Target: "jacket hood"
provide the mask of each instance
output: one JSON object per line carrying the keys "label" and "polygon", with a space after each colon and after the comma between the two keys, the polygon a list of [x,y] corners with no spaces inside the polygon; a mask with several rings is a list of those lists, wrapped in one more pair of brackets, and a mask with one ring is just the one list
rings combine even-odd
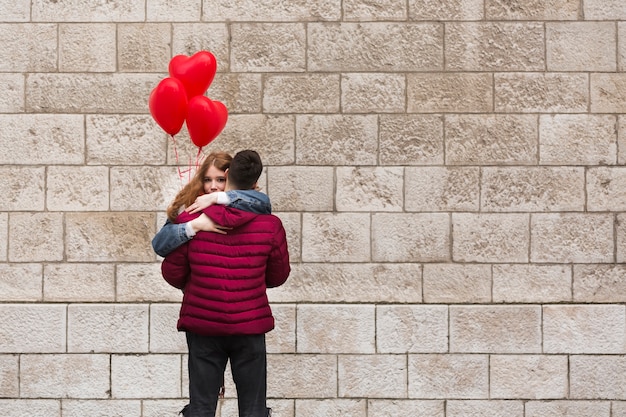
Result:
{"label": "jacket hood", "polygon": [[[213,205],[203,210],[203,213],[207,215],[212,221],[221,226],[235,228],[245,224],[256,218],[259,214],[249,212],[227,206]],[[194,214],[190,214],[184,211],[177,217],[177,223],[182,223],[187,222],[196,218],[201,214],[198,213]]]}

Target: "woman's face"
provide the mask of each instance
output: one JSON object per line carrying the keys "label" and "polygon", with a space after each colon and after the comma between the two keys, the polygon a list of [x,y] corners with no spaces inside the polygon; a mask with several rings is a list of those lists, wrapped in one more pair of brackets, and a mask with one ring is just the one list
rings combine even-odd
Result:
{"label": "woman's face", "polygon": [[203,182],[204,193],[211,193],[219,191],[224,191],[226,183],[226,177],[225,172],[212,165],[209,166],[204,175]]}

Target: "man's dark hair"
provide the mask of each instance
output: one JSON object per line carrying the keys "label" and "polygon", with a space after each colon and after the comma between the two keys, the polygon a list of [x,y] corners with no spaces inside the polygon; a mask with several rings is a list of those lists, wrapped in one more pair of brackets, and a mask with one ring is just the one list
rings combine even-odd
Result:
{"label": "man's dark hair", "polygon": [[242,189],[244,190],[253,188],[261,175],[263,169],[263,165],[260,156],[256,151],[250,150],[242,150],[235,155],[232,159],[228,173],[228,180],[232,188]]}

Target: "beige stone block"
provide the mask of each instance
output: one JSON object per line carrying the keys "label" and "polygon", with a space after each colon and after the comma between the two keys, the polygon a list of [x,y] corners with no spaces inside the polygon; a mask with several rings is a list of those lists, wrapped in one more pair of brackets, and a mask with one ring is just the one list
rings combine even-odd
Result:
{"label": "beige stone block", "polygon": [[568,302],[572,300],[572,276],[571,267],[560,265],[523,265],[512,264],[508,265],[493,265],[493,301],[497,303],[529,303]]}
{"label": "beige stone block", "polygon": [[433,264],[429,263],[424,265],[423,276],[423,282],[424,302],[429,303],[485,303],[491,301],[492,273],[489,265],[464,264]]}
{"label": "beige stone block", "polygon": [[526,214],[454,213],[452,217],[452,257],[455,262],[528,262],[530,234],[528,227],[530,217]]}
{"label": "beige stone block", "polygon": [[235,3],[225,0],[204,0],[202,21],[270,21],[274,22],[309,21],[332,21],[341,19],[341,4],[339,0],[320,0],[313,2],[302,0],[296,0],[286,3],[280,0],[274,0],[259,2],[252,0],[242,0]]}
{"label": "beige stone block", "polygon": [[406,167],[405,171],[404,184],[405,211],[433,212],[448,211],[477,211],[479,207],[480,172],[478,167]]}
{"label": "beige stone block", "polygon": [[[26,87],[26,109],[30,112],[52,113],[147,114],[148,110],[147,101],[150,93],[157,85],[161,79],[158,74],[144,73],[140,74],[122,73],[43,73],[28,75]],[[80,128],[77,132],[82,134],[82,116]]]}
{"label": "beige stone block", "polygon": [[[0,213],[0,234],[3,236],[8,236],[8,213]],[[8,261],[8,239],[0,239],[0,261]]]}
{"label": "beige stone block", "polygon": [[46,23],[14,23],[10,24],[2,23],[0,27],[0,42],[3,46],[3,56],[11,59],[0,59],[0,72],[57,72],[57,56],[58,52],[57,37],[57,25]]}
{"label": "beige stone block", "polygon": [[181,361],[179,355],[115,355],[111,356],[111,370],[110,377],[111,385],[110,398],[114,399],[135,398],[169,398],[181,396]]}
{"label": "beige stone block", "polygon": [[80,400],[64,399],[62,408],[64,417],[79,417],[88,415],[93,417],[100,416],[122,416],[141,415],[141,400]]}
{"label": "beige stone block", "polygon": [[368,411],[370,416],[385,417],[394,417],[401,416],[420,415],[434,417],[444,417],[444,401],[438,400],[416,400],[404,399],[400,401],[392,399],[368,399]]}
{"label": "beige stone block", "polygon": [[109,207],[109,168],[102,166],[91,167],[49,166],[47,172],[46,206],[49,210],[58,211],[106,211]]}
{"label": "beige stone block", "polygon": [[486,167],[482,169],[481,184],[481,210],[496,212],[581,211],[585,208],[585,173],[583,167]]}
{"label": "beige stone block", "polygon": [[283,224],[283,226],[286,232],[290,262],[300,262],[302,257],[302,219],[300,213],[281,213],[273,212],[273,214],[280,218]]}
{"label": "beige stone block", "polygon": [[24,114],[14,115],[0,114],[0,160],[0,164],[22,165],[81,164],[85,161],[84,126],[83,115],[64,115]]}
{"label": "beige stone block", "polygon": [[341,76],[341,107],[343,112],[348,113],[403,113],[406,107],[405,101],[406,93],[406,77],[402,74],[357,73],[348,73]]}
{"label": "beige stone block", "polygon": [[64,398],[87,399],[102,399],[109,398],[110,392],[110,356],[105,354],[56,354],[48,355],[30,354],[21,356],[20,367],[20,392],[22,398]]}
{"label": "beige stone block", "polygon": [[338,360],[338,378],[339,382],[338,397],[375,398],[407,398],[407,368],[406,357],[401,355],[339,355]]}
{"label": "beige stone block", "polygon": [[[19,397],[19,355],[0,355],[0,391],[3,397]],[[2,407],[2,402],[0,402],[0,407]],[[2,408],[6,413],[6,408]]]}
{"label": "beige stone block", "polygon": [[407,113],[431,113],[435,112],[446,113],[480,113],[493,111],[493,76],[485,73],[409,73],[407,77]]}
{"label": "beige stone block", "polygon": [[568,356],[544,355],[492,355],[490,359],[490,397],[498,399],[559,399],[566,398],[568,394]]}
{"label": "beige stone block", "polygon": [[146,20],[149,21],[168,21],[166,22],[177,21],[192,22],[201,20],[202,4],[202,0],[152,0],[146,3]]}
{"label": "beige stone block", "polygon": [[474,399],[487,398],[489,389],[489,355],[427,354],[408,355],[408,373],[409,381],[408,394],[409,398],[436,399],[454,398],[459,399]]}
{"label": "beige stone block", "polygon": [[446,164],[460,165],[465,164],[498,165],[533,165],[537,163],[537,142],[538,130],[536,117],[528,115],[451,115],[446,117],[445,127],[446,135]]}
{"label": "beige stone block", "polygon": [[626,211],[626,167],[598,167],[588,169],[586,178],[587,202],[587,207],[589,211],[614,211],[612,212]]}
{"label": "beige stone block", "polygon": [[622,113],[626,112],[626,74],[622,73],[594,73],[589,76],[591,83],[590,89],[591,101],[591,112],[596,113]]}
{"label": "beige stone block", "polygon": [[626,42],[623,41],[626,39],[626,22],[617,22],[617,70],[621,72],[626,71]]}
{"label": "beige stone block", "polygon": [[386,305],[376,307],[376,352],[383,353],[401,354],[406,353],[444,353],[448,351],[448,307],[441,305],[423,305],[419,306],[397,305]]}
{"label": "beige stone block", "polygon": [[617,66],[616,62],[617,36],[615,23],[603,22],[556,22],[546,24],[546,61],[548,71],[615,71]]}
{"label": "beige stone block", "polygon": [[306,49],[306,29],[304,23],[233,23],[230,27],[230,40],[231,56],[230,69],[234,72],[304,72],[307,66]]}
{"label": "beige stone block", "polygon": [[[218,72],[222,72],[229,69],[230,65],[229,46],[229,38],[228,27],[225,22],[215,23],[206,23],[202,22],[198,19],[191,19],[193,20],[172,24],[172,55],[185,55],[190,57],[200,51],[208,51],[212,53],[216,59]],[[200,13],[200,4],[192,13]],[[194,3],[188,3],[181,8],[188,7]],[[174,18],[178,20],[181,15],[177,13]],[[162,20],[167,22],[171,22],[171,18]],[[216,79],[212,80],[215,84]],[[209,97],[213,98],[210,94]]]}
{"label": "beige stone block", "polygon": [[478,20],[482,20],[484,16],[482,0],[454,0],[442,2],[437,0],[409,0],[408,4],[409,12],[409,16],[411,20],[444,21],[452,21],[461,20],[465,21]]}
{"label": "beige stone block", "polygon": [[0,300],[3,302],[33,302],[42,301],[43,282],[42,275],[42,266],[39,264],[10,264],[0,263]]}
{"label": "beige stone block", "polygon": [[574,265],[573,286],[573,298],[575,302],[602,303],[621,303],[626,297],[626,270],[626,265],[623,264],[599,265]]}
{"label": "beige stone block", "polygon": [[117,24],[117,39],[118,61],[119,70],[126,72],[147,72],[166,71],[172,54],[171,47],[171,25],[167,23],[128,23],[128,24]]}
{"label": "beige stone block", "polygon": [[448,214],[438,213],[413,214],[409,213],[400,214],[390,213],[374,213],[372,217],[372,260],[383,262],[440,262],[449,260],[451,251],[450,232],[450,219]]}
{"label": "beige stone block", "polygon": [[296,353],[296,326],[297,322],[296,318],[297,312],[297,308],[295,304],[275,304],[271,304],[272,311],[275,321],[275,328],[266,335],[266,344],[268,353]]}
{"label": "beige stone block", "polygon": [[586,0],[584,3],[584,15],[586,20],[608,20],[612,21],[617,20],[626,20],[626,4],[620,0]]}
{"label": "beige stone block", "polygon": [[[155,233],[154,226],[155,222],[153,213],[142,213],[125,212],[121,213],[70,213],[66,215],[65,224],[65,255],[67,260],[71,262],[89,262],[110,261],[121,262],[125,261],[136,262],[154,261],[155,256],[150,243]],[[61,236],[64,234],[59,231],[55,236]],[[62,250],[64,245],[60,245]]]}
{"label": "beige stone block", "polygon": [[[620,415],[626,415],[626,401],[612,401],[610,404],[611,409],[613,413],[619,416]],[[608,406],[608,404],[607,400],[603,403]],[[598,414],[599,416],[604,417],[606,417],[602,414]],[[581,416],[582,417],[582,413]]]}
{"label": "beige stone block", "polygon": [[145,18],[145,5],[138,3],[133,0],[120,0],[113,3],[85,3],[79,0],[73,0],[60,3],[38,1],[33,3],[32,10],[32,21],[44,21],[61,22],[65,21],[76,22],[90,21],[97,22],[103,21],[107,22],[130,21],[143,21]]}
{"label": "beige stone block", "polygon": [[601,399],[626,400],[626,357],[622,355],[572,355],[570,358],[570,391],[569,398],[574,399]]}
{"label": "beige stone block", "polygon": [[543,348],[545,353],[594,354],[626,354],[626,314],[624,305],[549,305],[543,307]]}
{"label": "beige stone block", "polygon": [[64,72],[113,72],[117,70],[116,53],[117,53],[116,36],[117,25],[111,23],[82,23],[78,24],[59,24],[59,71]]}
{"label": "beige stone block", "polygon": [[271,302],[305,302],[318,303],[322,302],[347,303],[367,302],[372,303],[384,302],[409,303],[422,303],[421,274],[421,264],[411,263],[383,263],[379,264],[371,263],[294,263],[292,267],[290,277],[283,286],[267,291]]}
{"label": "beige stone block", "polygon": [[588,75],[577,73],[500,73],[494,75],[495,91],[495,112],[548,113],[576,113],[587,112],[589,104]]}
{"label": "beige stone block", "polygon": [[334,171],[332,167],[291,166],[268,167],[268,193],[270,197],[273,210],[284,211],[332,211],[334,206]]}
{"label": "beige stone block", "polygon": [[545,165],[610,165],[615,164],[617,156],[617,118],[613,115],[541,115],[539,119],[539,152],[540,164]]}
{"label": "beige stone block", "polygon": [[[344,416],[357,417],[365,417],[367,414],[366,399],[357,399],[353,400],[349,399],[326,399],[322,400],[310,399],[297,400],[297,408],[299,415],[338,417]],[[272,410],[272,414],[274,414],[275,410]]]}
{"label": "beige stone block", "polygon": [[367,0],[343,0],[343,20],[352,22],[375,21],[405,21],[407,17],[407,12],[406,3],[401,0],[379,0],[375,1]]}
{"label": "beige stone block", "polygon": [[304,213],[302,223],[302,261],[307,262],[369,262],[371,257],[370,248],[370,215],[366,213],[326,213],[314,214]]}
{"label": "beige stone block", "polygon": [[112,302],[116,300],[115,293],[115,269],[113,265],[105,264],[61,263],[63,264],[45,264],[43,271],[43,300],[49,302]]}
{"label": "beige stone block", "polygon": [[0,184],[0,193],[3,197],[0,203],[0,210],[7,211],[43,211],[45,208],[45,167],[31,167],[23,166],[7,165],[5,166],[0,166],[0,176],[3,180]]}
{"label": "beige stone block", "polygon": [[29,2],[8,2],[5,4],[3,4],[3,15],[2,20],[5,22],[26,22],[30,20],[30,14],[31,6]]}
{"label": "beige stone block", "polygon": [[481,22],[446,23],[445,53],[446,57],[446,69],[456,71],[540,71],[544,69],[544,24],[535,22],[521,23],[505,22],[501,23]]}
{"label": "beige stone block", "polygon": [[130,210],[144,211],[157,210],[165,210],[182,186],[180,180],[174,169],[170,167],[159,167],[141,166],[135,167],[122,166],[111,168],[110,176],[111,186],[110,192],[111,196],[111,210],[119,211]]}
{"label": "beige stone block", "polygon": [[531,262],[586,263],[614,262],[614,247],[613,216],[605,214],[573,213],[562,213],[560,214],[533,214],[531,220],[531,239],[530,258]]}
{"label": "beige stone block", "polygon": [[450,352],[476,353],[539,353],[542,347],[541,307],[532,305],[499,305],[477,306],[450,306]]}
{"label": "beige stone block", "polygon": [[380,115],[379,151],[380,157],[380,164],[389,165],[432,165],[443,164],[444,157],[443,146],[443,117],[439,115]]}
{"label": "beige stone block", "polygon": [[64,248],[63,235],[63,214],[46,212],[36,213],[29,213],[11,213],[9,217],[8,260],[12,262],[26,262],[59,261],[63,260],[63,252]]}
{"label": "beige stone block", "polygon": [[297,347],[298,353],[375,353],[376,326],[375,321],[375,305],[332,305],[299,305],[297,311]]}
{"label": "beige stone block", "polygon": [[162,278],[161,271],[161,263],[156,263],[142,264],[123,263],[116,266],[115,299],[119,302],[180,302],[182,299],[182,291],[171,286]]}
{"label": "beige stone block", "polygon": [[626,217],[622,214],[617,214],[616,219],[616,229],[615,227],[616,239],[617,250],[616,257],[616,261],[622,263],[626,262]]}
{"label": "beige stone block", "polygon": [[[180,303],[174,304],[155,304],[149,306],[149,353],[179,353],[183,354],[188,352],[185,334],[184,332],[179,332],[177,328],[177,324],[181,307]],[[143,322],[138,324],[138,331],[148,331],[147,326]],[[135,339],[139,338],[136,335]]]}
{"label": "beige stone block", "polygon": [[68,306],[67,333],[68,352],[77,353],[105,353],[109,352],[128,353],[148,352],[149,322],[148,306],[137,304],[72,304]]}
{"label": "beige stone block", "polygon": [[299,165],[376,165],[378,148],[378,127],[377,116],[373,115],[302,115],[296,117],[296,146],[295,150],[296,160]]}
{"label": "beige stone block", "polygon": [[0,74],[0,91],[2,91],[2,95],[0,97],[0,112],[5,113],[20,113],[24,111],[25,98],[24,95],[25,90],[24,86],[25,82],[25,75],[21,74],[10,73],[8,74]]}
{"label": "beige stone block", "polygon": [[[131,401],[139,401],[142,406],[142,410],[143,414],[138,414],[144,417],[160,417],[164,415],[178,415],[184,406],[190,402],[187,396],[186,398],[175,399],[133,400]],[[129,400],[119,400],[122,401],[129,402]]]}
{"label": "beige stone block", "polygon": [[25,415],[37,415],[51,417],[61,417],[61,400],[43,399],[0,399],[0,407],[6,415],[10,416]]}
{"label": "beige stone block", "polygon": [[404,171],[402,167],[336,167],[336,211],[363,211],[372,212],[391,211],[398,212],[403,210],[403,185]]}
{"label": "beige stone block", "polygon": [[166,139],[163,131],[150,116],[124,115],[87,115],[86,123],[87,163],[91,165],[142,165],[163,164],[166,159]]}
{"label": "beige stone block", "polygon": [[[208,90],[208,96],[213,100],[222,102],[228,109],[231,118],[236,117],[235,114],[242,113],[261,113],[262,109],[262,81],[261,74],[254,74],[238,73],[238,74],[218,72]],[[221,65],[218,60],[218,67]],[[220,135],[220,142],[222,140]]]}
{"label": "beige stone block", "polygon": [[581,12],[581,5],[579,0],[485,0],[485,4],[486,16],[488,20],[577,20]]}
{"label": "beige stone block", "polygon": [[268,115],[256,114],[254,115],[235,115],[229,116],[225,129],[216,140],[203,149],[206,154],[216,150],[225,150],[232,154],[243,149],[255,149],[260,155],[264,165],[289,165],[294,163],[295,147],[295,122],[293,116],[281,115]]}
{"label": "beige stone block", "polygon": [[274,398],[316,398],[320,399],[327,398],[336,398],[338,390],[337,365],[337,355],[309,355],[305,354],[293,355],[269,355],[268,357],[268,371],[267,376],[268,396]]}
{"label": "beige stone block", "polygon": [[363,22],[359,23],[312,23],[308,25],[308,39],[307,70],[312,71],[370,72],[381,71],[430,71],[443,69],[443,26],[438,23]]}
{"label": "beige stone block", "polygon": [[263,112],[270,113],[338,113],[340,108],[340,80],[337,74],[282,74],[265,76],[263,98]]}
{"label": "beige stone block", "polygon": [[500,417],[524,417],[524,402],[520,401],[506,400],[447,400],[446,416],[451,417],[481,416]]}
{"label": "beige stone block", "polygon": [[[608,401],[579,401],[558,400],[554,401],[529,401],[525,403],[526,417],[542,417],[550,415],[559,416],[584,417],[588,416],[601,417],[610,417],[611,413],[611,403]],[[617,415],[621,415],[618,411]]]}

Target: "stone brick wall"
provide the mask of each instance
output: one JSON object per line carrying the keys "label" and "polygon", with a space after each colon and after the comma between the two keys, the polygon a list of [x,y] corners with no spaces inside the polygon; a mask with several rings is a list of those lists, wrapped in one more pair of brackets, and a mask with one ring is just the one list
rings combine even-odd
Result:
{"label": "stone brick wall", "polygon": [[[11,417],[175,416],[187,398],[186,344],[174,328],[181,296],[161,279],[159,260],[149,242],[164,220],[164,209],[183,183],[176,166],[188,167],[196,152],[184,129],[173,142],[150,117],[146,101],[174,55],[209,50],[216,56],[219,70],[208,95],[227,104],[231,116],[223,133],[204,151],[258,149],[267,166],[261,181],[288,233],[293,272],[286,286],[269,291],[278,326],[269,336],[269,403],[276,417],[391,417],[414,416],[449,417],[626,417],[626,33],[626,2],[620,0],[115,0],[0,0],[0,343],[0,414]],[[229,376],[220,416],[236,416],[235,388]]]}

